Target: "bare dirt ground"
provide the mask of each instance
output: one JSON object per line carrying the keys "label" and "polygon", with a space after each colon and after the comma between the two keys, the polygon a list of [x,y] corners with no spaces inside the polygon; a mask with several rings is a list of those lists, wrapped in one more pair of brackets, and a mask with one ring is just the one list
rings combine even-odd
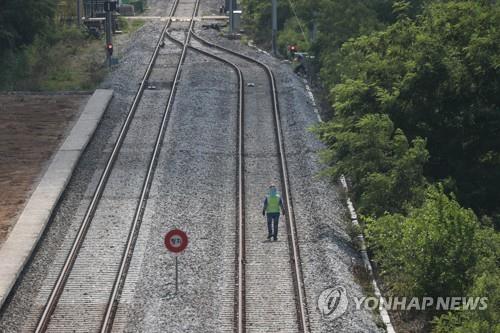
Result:
{"label": "bare dirt ground", "polygon": [[72,127],[89,96],[85,94],[43,95],[18,94],[14,95],[0,95],[0,247],[15,223],[21,211],[43,173],[52,155],[58,148]]}

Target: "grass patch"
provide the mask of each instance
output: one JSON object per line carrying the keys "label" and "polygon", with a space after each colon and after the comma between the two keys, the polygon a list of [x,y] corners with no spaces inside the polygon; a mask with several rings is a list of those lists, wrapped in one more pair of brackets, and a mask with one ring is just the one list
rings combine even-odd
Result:
{"label": "grass patch", "polygon": [[[355,263],[352,268],[352,272],[354,279],[357,284],[361,286],[363,293],[367,298],[372,297],[377,298],[374,291],[372,282],[372,278],[370,274],[364,266],[365,265]],[[377,307],[371,311],[374,315],[373,318],[377,327],[381,328],[385,328],[385,325],[382,320],[378,307]]]}
{"label": "grass patch", "polygon": [[[0,90],[16,90],[37,91],[94,90],[109,71],[105,63],[106,58],[104,36],[100,39],[96,39],[88,35],[85,30],[74,27],[58,27],[52,33],[42,36],[37,36],[32,44],[17,50],[0,52]],[[140,19],[130,20],[120,17],[119,27],[127,35],[137,31],[147,22]],[[122,40],[125,36],[117,34],[115,42]]]}
{"label": "grass patch", "polygon": [[0,75],[5,79],[0,82],[0,89],[7,90],[52,91],[63,90],[90,90],[95,88],[103,78],[107,71],[103,65],[105,57],[102,40],[98,40],[91,38],[83,31],[76,28],[63,28],[45,36],[38,36],[32,44],[19,50],[4,53],[0,60]]}

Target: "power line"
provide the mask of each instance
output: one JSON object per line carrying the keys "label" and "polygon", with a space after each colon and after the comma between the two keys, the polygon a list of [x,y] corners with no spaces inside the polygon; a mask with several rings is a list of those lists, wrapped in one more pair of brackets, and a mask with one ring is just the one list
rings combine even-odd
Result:
{"label": "power line", "polygon": [[288,0],[288,2],[297,21],[300,29],[303,35],[304,39],[308,46],[309,46],[309,42],[307,38],[306,39],[306,35],[300,20],[295,10],[294,6],[291,1],[292,0]]}

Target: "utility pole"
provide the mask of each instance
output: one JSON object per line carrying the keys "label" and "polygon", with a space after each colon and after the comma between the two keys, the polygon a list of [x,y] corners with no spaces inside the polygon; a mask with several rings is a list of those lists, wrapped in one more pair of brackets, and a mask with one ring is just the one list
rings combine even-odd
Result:
{"label": "utility pole", "polygon": [[106,34],[106,38],[107,58],[109,67],[111,67],[112,46],[112,13],[113,12],[110,11],[106,12],[106,30],[105,28]]}
{"label": "utility pole", "polygon": [[116,8],[116,1],[105,1],[104,4],[104,8],[106,15],[105,27],[106,37],[106,41],[107,61],[110,68],[112,64],[113,45],[112,42],[112,12],[117,9]]}
{"label": "utility pole", "polygon": [[233,2],[235,0],[229,0],[229,31],[230,35],[232,35],[234,31],[234,20],[233,13],[234,9]]}
{"label": "utility pole", "polygon": [[277,35],[277,0],[272,0],[272,51],[274,56],[277,56],[278,52],[277,51],[276,39]]}
{"label": "utility pole", "polygon": [[81,24],[81,11],[80,13],[81,7],[81,0],[77,0],[76,3],[76,5],[77,9],[76,7],[77,22],[78,28]]}

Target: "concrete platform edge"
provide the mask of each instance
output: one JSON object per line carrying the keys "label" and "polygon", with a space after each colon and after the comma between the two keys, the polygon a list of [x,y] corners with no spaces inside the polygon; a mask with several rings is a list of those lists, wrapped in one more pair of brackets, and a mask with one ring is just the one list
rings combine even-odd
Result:
{"label": "concrete platform edge", "polygon": [[50,164],[37,187],[31,196],[4,244],[0,248],[0,308],[2,307],[33,252],[50,219],[51,215],[68,183],[71,177],[80,157],[91,139],[99,123],[113,96],[113,90],[97,89],[89,99],[78,120],[74,125],[71,131],[59,149],[53,156]]}

